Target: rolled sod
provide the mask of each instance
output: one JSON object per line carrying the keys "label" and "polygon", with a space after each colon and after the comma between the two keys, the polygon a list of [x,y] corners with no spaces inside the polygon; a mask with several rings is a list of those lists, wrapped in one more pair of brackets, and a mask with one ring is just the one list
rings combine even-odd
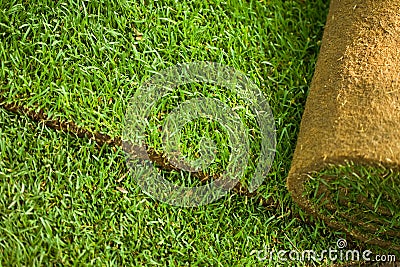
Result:
{"label": "rolled sod", "polygon": [[331,0],[330,8],[324,33],[320,52],[302,120],[297,143],[287,182],[287,186],[294,199],[301,207],[315,216],[322,218],[328,225],[338,228],[365,242],[400,251],[400,2],[396,0]]}

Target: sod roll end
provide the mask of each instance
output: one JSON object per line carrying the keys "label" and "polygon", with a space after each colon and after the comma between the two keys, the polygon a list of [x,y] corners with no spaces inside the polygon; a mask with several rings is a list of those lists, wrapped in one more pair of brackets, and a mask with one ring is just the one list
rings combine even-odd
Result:
{"label": "sod roll end", "polygon": [[287,182],[288,188],[296,202],[310,213],[321,218],[329,225],[341,229],[366,242],[400,251],[400,15],[400,2],[392,0],[332,0],[324,34],[321,49],[302,120],[297,143]]}

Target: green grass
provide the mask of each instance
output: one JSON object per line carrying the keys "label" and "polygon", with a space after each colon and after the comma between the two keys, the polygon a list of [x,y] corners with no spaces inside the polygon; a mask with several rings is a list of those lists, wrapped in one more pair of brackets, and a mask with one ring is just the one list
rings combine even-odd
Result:
{"label": "green grass", "polygon": [[348,229],[351,229],[360,233],[370,240],[376,240],[379,236],[380,240],[389,241],[394,245],[400,246],[400,214],[398,197],[400,194],[400,188],[397,186],[400,182],[399,172],[388,168],[357,165],[351,162],[342,166],[336,165],[314,174],[306,184],[305,194],[310,200],[319,213],[330,218],[335,218],[336,221]]}
{"label": "green grass", "polygon": [[[319,49],[328,6],[324,1],[205,1],[201,0],[189,1],[33,1],[0,1],[0,92],[7,102],[15,102],[33,109],[42,108],[53,118],[74,121],[82,127],[120,137],[124,127],[124,114],[129,101],[141,84],[158,71],[181,62],[212,61],[227,65],[243,72],[262,90],[274,113],[277,132],[276,158],[271,169],[259,191],[264,197],[277,203],[277,209],[264,209],[256,200],[232,193],[210,205],[194,208],[178,208],[161,203],[144,194],[127,173],[123,150],[104,147],[98,150],[93,142],[49,129],[22,116],[18,116],[0,109],[1,122],[0,201],[0,265],[150,265],[176,266],[189,265],[276,266],[274,261],[258,261],[254,250],[321,250],[335,247],[337,238],[347,238],[344,233],[327,228],[323,222],[309,218],[293,203],[285,186],[302,114]],[[195,131],[208,122],[198,121],[188,125],[183,132],[182,150],[190,157],[196,158],[196,145],[200,137]],[[241,117],[251,133],[251,159],[256,162],[258,135],[251,118],[242,113]],[[204,133],[225,150],[226,135],[211,123]],[[221,150],[215,165],[210,167],[210,173],[223,169],[229,151]],[[237,106],[237,100],[226,91],[216,89],[215,97],[226,101],[228,105]],[[188,100],[194,92],[211,93],[202,87],[181,89],[178,95]],[[169,111],[178,101],[165,98],[158,114]],[[149,135],[150,146],[159,147],[159,137]],[[352,241],[352,248],[365,247],[362,243]],[[162,117],[153,117],[154,127],[160,121]],[[301,262],[290,262],[286,265],[301,265]],[[367,247],[375,252],[377,248]]]}

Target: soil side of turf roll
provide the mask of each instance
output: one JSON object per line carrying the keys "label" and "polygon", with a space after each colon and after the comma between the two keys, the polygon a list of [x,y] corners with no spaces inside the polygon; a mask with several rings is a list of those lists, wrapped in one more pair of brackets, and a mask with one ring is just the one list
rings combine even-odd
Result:
{"label": "soil side of turf roll", "polygon": [[[305,108],[292,164],[287,181],[288,188],[296,202],[307,211],[325,220],[328,225],[345,230],[341,224],[320,214],[317,208],[304,196],[304,184],[310,177],[311,173],[319,172],[330,166],[353,162],[360,165],[374,166],[400,170],[400,2],[393,0],[331,0],[330,8],[325,28],[320,52]],[[356,231],[347,231],[353,236],[364,241],[386,247],[400,249],[389,240],[372,240],[366,237],[364,233]]]}

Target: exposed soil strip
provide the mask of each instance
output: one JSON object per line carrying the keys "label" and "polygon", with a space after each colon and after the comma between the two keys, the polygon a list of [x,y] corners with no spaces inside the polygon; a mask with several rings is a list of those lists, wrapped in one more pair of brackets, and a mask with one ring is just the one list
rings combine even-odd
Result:
{"label": "exposed soil strip", "polygon": [[[42,123],[52,129],[65,132],[80,138],[87,138],[95,141],[96,145],[99,147],[106,145],[114,147],[121,147],[123,141],[118,137],[114,139],[109,136],[109,135],[97,132],[91,132],[90,130],[80,127],[72,121],[63,121],[49,118],[49,116],[42,110],[35,111],[17,103],[6,103],[4,97],[0,96],[0,106],[6,110],[16,114],[24,115],[36,122]],[[259,204],[269,209],[274,209],[279,208],[280,204],[269,199],[266,199],[255,192],[250,193],[246,187],[239,182],[232,190],[242,196],[251,197],[257,197]],[[164,155],[156,152],[154,149],[146,148],[147,153],[149,158],[158,168],[169,171],[173,170],[180,171],[180,169],[169,163]],[[211,176],[203,172],[192,172],[191,174],[202,182],[204,183],[212,179],[218,179],[218,176]]]}

